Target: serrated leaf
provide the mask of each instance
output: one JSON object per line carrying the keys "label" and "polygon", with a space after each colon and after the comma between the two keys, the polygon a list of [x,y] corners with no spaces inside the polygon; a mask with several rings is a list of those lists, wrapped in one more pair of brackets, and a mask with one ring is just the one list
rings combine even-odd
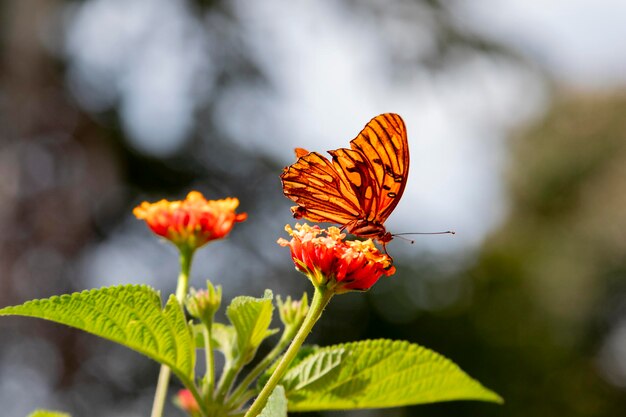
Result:
{"label": "serrated leaf", "polygon": [[325,384],[329,380],[340,370],[339,366],[344,354],[344,349],[334,349],[327,351],[323,351],[316,353],[315,360],[309,360],[294,368],[292,368],[286,373],[281,382],[288,391],[296,391],[304,389],[317,390],[317,383]]}
{"label": "serrated leaf", "polygon": [[[316,353],[319,349],[319,345],[302,345],[290,365],[290,369],[295,369],[296,365],[298,364],[307,357],[311,354]],[[280,361],[280,357],[275,360],[273,364],[257,379],[256,388],[260,392],[275,370],[277,366]]]}
{"label": "serrated leaf", "polygon": [[44,410],[35,410],[34,412],[28,415],[28,417],[71,417],[70,414],[59,412]]}
{"label": "serrated leaf", "polygon": [[195,360],[195,350],[191,332],[188,326],[183,312],[173,295],[162,310],[159,293],[150,287],[137,285],[125,285],[91,290],[39,300],[29,301],[21,305],[0,309],[0,316],[16,315],[41,318],[74,327],[126,346],[170,367],[174,373],[183,379],[192,379]]}
{"label": "serrated leaf", "polygon": [[279,384],[274,390],[270,396],[265,406],[259,415],[259,417],[287,417],[287,401],[284,388]]}
{"label": "serrated leaf", "polygon": [[277,331],[268,329],[272,320],[273,306],[272,302],[273,296],[271,290],[266,290],[263,298],[255,298],[247,296],[242,296],[234,298],[227,309],[227,315],[237,332],[237,355],[243,363],[249,362],[263,340]]}
{"label": "serrated leaf", "polygon": [[501,403],[502,399],[495,393],[489,390],[463,372],[456,364],[435,352],[415,344],[402,341],[380,340],[370,340],[326,347],[311,355],[289,370],[287,375],[305,373],[309,369],[315,369],[315,362],[327,362],[329,355],[342,353],[340,365],[313,379],[313,383],[296,390],[288,390],[286,394],[289,401],[289,411],[306,411],[393,407],[454,400],[480,400]]}

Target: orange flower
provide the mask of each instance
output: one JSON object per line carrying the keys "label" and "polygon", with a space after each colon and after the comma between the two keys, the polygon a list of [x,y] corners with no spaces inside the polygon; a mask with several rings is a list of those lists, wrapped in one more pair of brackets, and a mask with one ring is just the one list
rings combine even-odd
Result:
{"label": "orange flower", "polygon": [[383,275],[389,276],[396,272],[391,259],[388,255],[381,253],[370,239],[363,241],[345,241],[345,235],[336,227],[330,227],[326,230],[317,226],[313,226],[296,224],[294,231],[288,224],[285,229],[292,237],[290,241],[281,238],[277,242],[282,246],[289,246],[296,269],[308,276],[314,285],[332,288],[337,293],[357,290],[362,291],[369,289]]}
{"label": "orange flower", "polygon": [[195,415],[195,413],[199,413],[200,408],[196,400],[191,392],[187,389],[182,389],[178,391],[178,392],[174,400],[177,405],[183,410],[191,415]]}
{"label": "orange flower", "polygon": [[206,200],[201,193],[192,190],[183,201],[171,201],[164,200],[154,203],[144,202],[133,210],[133,214],[139,219],[145,220],[152,232],[169,240],[181,248],[196,249],[213,240],[225,237],[230,231],[235,223],[244,221],[247,217],[247,213],[234,213],[240,202],[235,198],[228,198],[220,200]]}

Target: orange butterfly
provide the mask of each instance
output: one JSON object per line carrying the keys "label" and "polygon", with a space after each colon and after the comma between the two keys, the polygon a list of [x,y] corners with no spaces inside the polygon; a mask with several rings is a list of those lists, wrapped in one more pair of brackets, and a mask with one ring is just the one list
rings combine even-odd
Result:
{"label": "orange butterfly", "polygon": [[331,222],[341,224],[346,231],[359,237],[374,238],[384,245],[394,237],[385,228],[384,223],[396,206],[405,188],[408,176],[409,162],[409,152],[405,124],[399,115],[392,113],[385,113],[373,118],[350,144],[350,149],[342,148],[328,152],[332,157],[332,162],[318,152],[309,152],[301,148],[296,149],[297,161],[283,170],[281,177],[284,194],[298,205],[291,208],[295,219],[305,218],[314,222]]}

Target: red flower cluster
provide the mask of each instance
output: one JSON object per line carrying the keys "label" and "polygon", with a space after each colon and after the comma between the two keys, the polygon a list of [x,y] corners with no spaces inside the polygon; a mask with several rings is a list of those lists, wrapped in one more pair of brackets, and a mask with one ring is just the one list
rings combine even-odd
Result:
{"label": "red flower cluster", "polygon": [[184,247],[194,250],[213,240],[225,237],[231,230],[235,222],[243,222],[247,217],[247,213],[234,213],[240,202],[235,198],[228,198],[220,200],[206,200],[198,191],[191,191],[183,201],[171,201],[164,200],[154,203],[144,202],[133,210],[133,214],[139,219],[145,220],[149,227],[154,233],[167,239],[180,247]]}
{"label": "red flower cluster", "polygon": [[297,270],[307,275],[314,285],[327,287],[338,293],[350,291],[363,291],[369,289],[383,275],[389,276],[396,272],[389,256],[381,253],[370,239],[363,241],[345,241],[345,235],[336,227],[330,227],[326,230],[317,226],[313,226],[296,224],[294,231],[288,224],[285,229],[291,236],[291,240],[279,239],[278,243],[282,246],[289,246],[291,250],[291,255]]}

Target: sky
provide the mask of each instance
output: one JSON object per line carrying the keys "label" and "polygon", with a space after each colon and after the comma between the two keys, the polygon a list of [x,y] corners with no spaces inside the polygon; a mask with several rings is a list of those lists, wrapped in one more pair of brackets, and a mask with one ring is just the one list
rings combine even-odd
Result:
{"label": "sky", "polygon": [[609,89],[626,83],[626,26],[623,21],[626,14],[626,2],[618,0],[554,0],[547,2],[536,0],[478,0],[470,2],[457,1],[454,8],[457,19],[467,25],[471,29],[502,41],[522,52],[545,68],[561,81],[575,88]]}

